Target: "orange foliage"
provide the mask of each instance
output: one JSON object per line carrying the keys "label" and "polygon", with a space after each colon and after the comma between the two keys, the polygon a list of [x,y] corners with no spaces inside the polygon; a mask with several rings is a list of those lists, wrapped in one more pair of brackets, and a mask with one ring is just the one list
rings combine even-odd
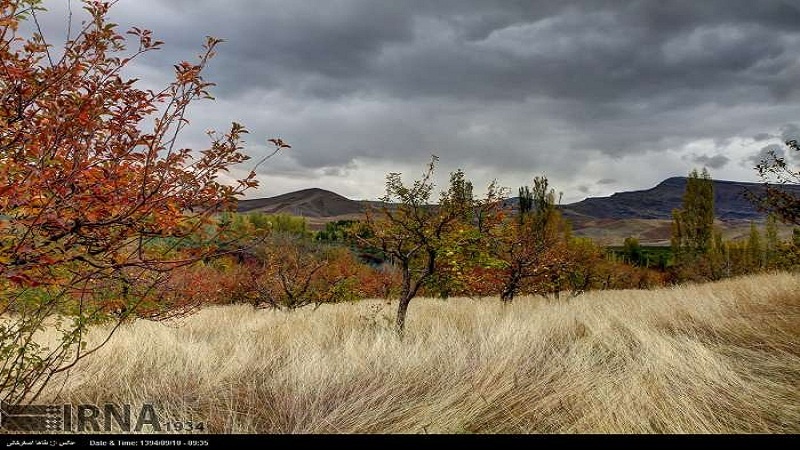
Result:
{"label": "orange foliage", "polygon": [[[0,122],[4,123],[0,139],[0,216],[6,220],[0,230],[0,278],[22,289],[38,286],[60,287],[66,295],[82,301],[91,296],[83,287],[111,279],[106,288],[162,279],[158,275],[208,256],[208,251],[172,259],[170,247],[151,245],[162,238],[179,239],[194,236],[212,222],[212,214],[233,207],[237,196],[258,184],[252,172],[232,185],[219,183],[219,174],[249,158],[242,151],[241,137],[248,131],[235,122],[224,135],[210,134],[210,147],[199,152],[176,146],[176,138],[188,122],[184,113],[194,100],[211,98],[209,88],[214,85],[201,76],[220,40],[208,38],[198,61],[176,64],[174,81],[160,91],[137,89],[135,81],[124,78],[124,73],[139,56],[158,49],[162,43],[153,39],[151,31],[135,28],[127,33],[134,38],[136,50],[127,52],[124,37],[106,19],[111,3],[87,2],[85,8],[90,17],[76,37],[65,43],[58,60],[41,37],[18,35],[20,17],[36,2],[0,0],[0,62]],[[289,146],[279,139],[272,142],[278,151]],[[106,292],[103,299],[116,298]]]}
{"label": "orange foliage", "polygon": [[191,311],[204,304],[221,304],[244,303],[256,306],[292,309],[307,305],[370,298],[385,298],[396,294],[400,281],[399,272],[386,268],[375,268],[362,263],[346,248],[319,246],[299,238],[289,238],[285,237],[271,238],[254,250],[252,255],[246,258],[227,256],[208,264],[200,263],[174,270],[170,279],[152,296],[159,299],[150,303],[151,308],[144,308],[140,315],[147,317],[162,317],[166,314],[170,316]]}

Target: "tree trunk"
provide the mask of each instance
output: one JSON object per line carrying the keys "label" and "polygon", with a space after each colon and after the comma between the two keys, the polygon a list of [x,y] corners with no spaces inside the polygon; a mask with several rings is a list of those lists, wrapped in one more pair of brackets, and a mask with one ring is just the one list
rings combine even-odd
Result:
{"label": "tree trunk", "polygon": [[401,296],[397,312],[396,323],[397,330],[398,334],[402,337],[404,330],[406,318],[408,307],[412,298],[409,296],[405,295]]}
{"label": "tree trunk", "polygon": [[502,291],[500,297],[501,301],[505,304],[513,302],[515,287],[506,286]]}
{"label": "tree trunk", "polygon": [[403,272],[403,277],[399,302],[396,319],[396,323],[397,333],[402,337],[404,329],[408,307],[413,296],[411,284],[411,276],[409,263],[407,261],[403,261],[401,265]]}
{"label": "tree trunk", "polygon": [[506,282],[501,292],[500,299],[505,303],[510,303],[513,299],[517,291],[520,280],[519,271],[515,269]]}

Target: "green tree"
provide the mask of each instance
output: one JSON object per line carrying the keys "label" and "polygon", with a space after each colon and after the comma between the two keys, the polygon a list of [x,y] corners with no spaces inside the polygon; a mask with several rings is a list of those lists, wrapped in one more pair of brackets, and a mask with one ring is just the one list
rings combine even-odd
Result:
{"label": "green tree", "polygon": [[698,259],[707,254],[713,237],[715,212],[714,211],[714,197],[713,182],[708,171],[704,168],[699,174],[695,168],[689,175],[683,199],[682,209],[673,211],[673,221],[671,245],[678,265],[687,265],[696,264]]}
{"label": "green tree", "polygon": [[717,280],[731,275],[730,258],[729,249],[723,238],[722,233],[718,230],[714,230],[712,243],[709,249],[707,256],[711,278]]}
{"label": "green tree", "polygon": [[623,243],[623,248],[622,252],[627,262],[634,265],[646,265],[645,259],[639,240],[633,237],[626,237]]}
{"label": "green tree", "polygon": [[778,234],[777,217],[773,214],[769,214],[766,220],[765,227],[765,263],[767,267],[772,268],[776,265],[781,246],[780,238]]}
{"label": "green tree", "polygon": [[323,242],[346,242],[349,237],[348,230],[353,227],[356,222],[357,221],[345,219],[346,220],[339,220],[332,222],[325,223],[325,229],[320,231],[315,235],[314,239]]}
{"label": "green tree", "polygon": [[764,248],[760,234],[755,224],[751,222],[750,230],[746,246],[747,256],[750,267],[754,269],[764,268]]}
{"label": "green tree", "polygon": [[453,226],[454,233],[450,234],[439,242],[439,255],[435,272],[423,283],[427,293],[444,298],[448,298],[457,292],[463,292],[464,272],[467,267],[473,265],[479,257],[480,250],[478,246],[480,236],[475,225],[475,213],[477,203],[473,193],[473,183],[466,178],[463,170],[459,169],[451,173],[448,191],[442,193],[442,198],[438,207],[445,211],[451,211],[457,216]]}
{"label": "green tree", "polygon": [[459,223],[469,214],[468,185],[461,171],[451,173],[451,189],[441,193],[438,205],[431,204],[435,184],[432,179],[437,159],[435,155],[420,179],[409,185],[403,182],[400,173],[387,174],[386,193],[378,207],[367,210],[365,220],[360,223],[353,235],[367,249],[378,249],[398,267],[402,275],[399,303],[396,318],[396,330],[402,335],[405,327],[408,307],[423,285],[429,281],[437,272],[443,249],[454,247],[453,242],[459,240]]}
{"label": "green tree", "polygon": [[533,194],[529,186],[523,186],[518,189],[519,209],[519,218],[521,219],[525,217],[525,215],[529,213],[533,210],[534,198]]}

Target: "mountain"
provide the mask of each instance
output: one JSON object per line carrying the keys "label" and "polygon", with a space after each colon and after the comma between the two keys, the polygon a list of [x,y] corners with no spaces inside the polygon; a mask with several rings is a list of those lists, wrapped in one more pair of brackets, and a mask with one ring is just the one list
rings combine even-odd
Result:
{"label": "mountain", "polygon": [[272,214],[283,213],[317,219],[362,214],[365,204],[347,198],[333,192],[316,188],[311,188],[267,198],[238,201],[238,212],[262,212]]}
{"label": "mountain", "polygon": [[[682,206],[682,198],[687,181],[686,177],[674,177],[665,180],[651,189],[616,193],[607,197],[588,198],[582,201],[561,206],[562,213],[571,223],[576,235],[588,237],[604,245],[620,245],[625,238],[630,236],[637,237],[643,245],[669,245],[671,226],[672,210]],[[238,212],[252,212],[257,211],[271,214],[282,213],[306,217],[310,229],[322,229],[327,222],[343,219],[357,219],[362,217],[364,209],[375,202],[352,200],[330,191],[312,188],[268,198],[239,201]],[[714,187],[717,224],[726,239],[738,239],[748,236],[751,221],[761,221],[764,217],[745,197],[746,191],[760,192],[764,189],[759,183],[752,183],[714,180]],[[517,197],[506,201],[506,207],[514,208],[518,203]],[[785,188],[800,196],[800,186],[792,185]],[[789,227],[782,227],[781,236],[788,236],[791,231]]]}
{"label": "mountain", "polygon": [[[642,244],[653,245],[669,245],[672,225],[672,210],[682,207],[682,199],[688,179],[684,177],[674,177],[665,180],[651,189],[616,193],[607,197],[588,198],[580,202],[561,206],[563,214],[571,223],[576,235],[588,237],[604,245],[620,245],[627,236],[637,237]],[[716,225],[726,239],[742,239],[748,236],[751,222],[760,222],[766,216],[757,210],[746,198],[746,192],[763,193],[763,185],[756,183],[752,183],[714,180]],[[778,231],[783,238],[788,238],[792,232],[789,226],[781,226]],[[800,186],[794,185],[784,187],[796,195],[800,195]]]}
{"label": "mountain", "polygon": [[[579,202],[563,206],[564,216],[576,218],[613,219],[671,219],[672,210],[682,206],[682,198],[687,182],[686,177],[673,177],[665,180],[651,189],[616,193],[608,197],[588,198]],[[749,191],[757,193],[763,192],[762,184],[752,183],[714,180],[714,188],[716,217],[723,221],[758,220],[764,217],[744,195]],[[800,196],[800,185],[785,186],[790,191]]]}

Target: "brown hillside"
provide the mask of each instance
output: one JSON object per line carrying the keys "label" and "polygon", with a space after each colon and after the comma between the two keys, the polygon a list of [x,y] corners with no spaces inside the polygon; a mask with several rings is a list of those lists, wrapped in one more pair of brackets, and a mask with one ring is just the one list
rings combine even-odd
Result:
{"label": "brown hillside", "polygon": [[352,200],[330,191],[316,188],[312,188],[285,194],[274,197],[239,201],[238,212],[262,212],[270,214],[282,213],[311,218],[329,218],[363,213],[363,207],[362,203]]}

